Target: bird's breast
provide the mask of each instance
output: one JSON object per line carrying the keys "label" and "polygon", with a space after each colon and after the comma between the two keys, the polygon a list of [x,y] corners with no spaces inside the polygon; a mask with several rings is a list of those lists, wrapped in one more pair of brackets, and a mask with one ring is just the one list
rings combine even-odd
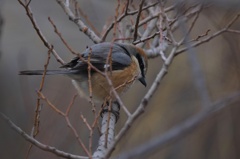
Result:
{"label": "bird's breast", "polygon": [[115,100],[114,96],[111,92],[113,87],[119,95],[121,95],[129,89],[130,87],[140,75],[141,73],[140,68],[139,70],[138,65],[136,62],[132,62],[132,64],[124,69],[122,70],[113,70],[112,72],[108,72],[107,74],[108,78],[112,81],[109,83],[105,76],[102,75],[98,73],[94,73],[90,76],[90,80],[87,78],[81,78],[77,79],[76,77],[73,81],[73,84],[77,89],[80,95],[85,97],[89,97],[92,95],[93,99],[98,102],[102,102],[107,98],[111,98]]}

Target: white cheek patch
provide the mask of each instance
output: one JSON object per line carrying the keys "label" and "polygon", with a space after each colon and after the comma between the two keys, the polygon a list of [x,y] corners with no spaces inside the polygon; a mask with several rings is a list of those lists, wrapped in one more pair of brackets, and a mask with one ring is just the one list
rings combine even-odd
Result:
{"label": "white cheek patch", "polygon": [[141,78],[142,77],[141,70],[140,69],[138,59],[137,61],[136,57],[132,56],[132,59],[137,65],[138,66],[136,72],[137,79]]}

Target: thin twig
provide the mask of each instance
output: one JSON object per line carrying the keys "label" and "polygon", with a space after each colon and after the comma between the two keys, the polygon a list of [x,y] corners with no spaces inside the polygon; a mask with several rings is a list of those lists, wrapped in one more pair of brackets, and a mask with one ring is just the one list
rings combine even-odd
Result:
{"label": "thin twig", "polygon": [[80,116],[82,120],[89,130],[90,131],[89,138],[89,153],[92,154],[92,142],[93,134],[93,130],[89,123],[88,124],[87,120],[83,115],[82,113]]}
{"label": "thin twig", "polygon": [[[39,132],[40,116],[40,97],[37,98],[37,103],[35,112],[34,123],[33,133],[33,137],[36,137]],[[43,89],[44,84],[45,80],[46,73],[47,69],[50,59],[50,55],[53,49],[53,46],[51,46],[51,48],[48,52],[47,60],[44,66],[44,71],[43,73],[41,82],[39,87],[38,92],[41,92]]]}
{"label": "thin twig", "polygon": [[[191,43],[191,47],[195,47],[207,42],[220,35],[223,33],[228,31],[229,29],[229,27],[231,27],[235,21],[239,18],[240,14],[240,13],[236,15],[224,28],[214,33],[210,36],[205,38],[205,39],[200,40],[192,44]],[[182,48],[178,50],[177,49],[175,56],[176,56],[181,53],[186,51],[188,48],[186,47]]]}
{"label": "thin twig", "polygon": [[[34,138],[38,135],[39,131],[40,119],[40,114],[41,108],[40,101],[40,97],[38,97],[37,100],[36,108],[35,110],[34,125],[32,131],[32,135]],[[48,65],[50,60],[50,57],[53,47],[52,45],[51,50],[48,51],[48,54],[46,63],[44,65],[44,71],[43,73],[41,82],[39,87],[38,92],[41,92],[43,89],[44,84],[45,80],[46,73]],[[26,158],[28,158],[30,151],[33,145],[31,143],[30,145],[27,152]]]}
{"label": "thin twig", "polygon": [[73,105],[77,96],[77,94],[76,94],[72,97],[72,101],[71,99],[70,103],[67,108],[65,114],[65,116],[68,116],[71,108]]}
{"label": "thin twig", "polygon": [[83,142],[80,138],[76,130],[72,125],[68,117],[69,112],[73,104],[76,97],[76,95],[74,96],[69,105],[66,111],[66,113],[64,113],[61,111],[54,105],[40,92],[38,92],[38,93],[41,98],[42,99],[47,102],[48,105],[56,112],[62,116],[64,116],[68,127],[71,129],[77,140],[80,145],[88,156],[91,157],[91,155],[87,149]]}
{"label": "thin twig", "polygon": [[65,116],[65,113],[64,113],[60,110],[53,104],[44,96],[42,92],[37,92],[39,97],[43,100],[56,112],[60,115],[63,116]]}
{"label": "thin twig", "polygon": [[[129,3],[130,0],[127,0],[126,6],[125,8],[125,12],[121,15],[118,17],[117,22],[118,23],[122,20],[127,16],[129,15],[133,15],[138,13],[138,10],[132,11],[128,11]],[[102,41],[105,41],[107,36],[113,27],[115,23],[115,21],[113,21],[106,30],[102,36]],[[150,8],[156,5],[157,4],[159,3],[157,2],[150,4],[142,8],[142,10],[145,10]]]}
{"label": "thin twig", "polygon": [[[155,27],[157,22],[157,19],[153,19],[152,22],[151,20],[144,32],[141,37],[141,39],[143,39],[149,36]],[[152,8],[149,8],[149,10],[151,14],[154,14],[158,11]],[[138,43],[137,46],[142,48],[144,44],[145,43]],[[134,44],[134,41],[133,42]]]}
{"label": "thin twig", "polygon": [[160,31],[159,31],[157,32],[156,32],[153,34],[147,37],[139,39],[139,40],[133,42],[134,45],[136,45],[140,43],[144,43],[144,42],[149,40],[160,34]]}
{"label": "thin twig", "polygon": [[[18,1],[24,8],[33,26],[33,27],[41,40],[43,43],[48,49],[49,50],[50,50],[52,45],[50,44],[44,36],[39,27],[37,24],[37,23],[34,17],[30,7],[29,8],[30,0],[29,2],[26,6],[21,0],[18,0]],[[57,61],[58,62],[62,64],[64,64],[64,62],[54,49],[52,49],[52,52]]]}
{"label": "thin twig", "polygon": [[98,30],[96,28],[88,18],[88,16],[84,13],[80,7],[79,3],[75,0],[74,0],[75,4],[75,10],[76,10],[75,12],[78,13],[76,12],[77,10],[78,11],[83,18],[84,18],[86,22],[96,34],[96,35],[100,36],[100,34]]}
{"label": "thin twig", "polygon": [[83,142],[78,134],[76,129],[74,128],[69,119],[68,116],[65,116],[65,119],[67,123],[67,126],[71,129],[75,136],[78,142],[83,149],[85,153],[86,153],[89,158],[92,158],[92,154],[90,154],[90,153]]}
{"label": "thin twig", "polygon": [[84,24],[84,23],[80,18],[76,17],[75,16],[73,12],[71,10],[69,6],[69,4],[68,6],[66,2],[65,4],[62,0],[56,0],[57,2],[63,9],[68,16],[71,21],[72,21],[78,26],[79,30],[89,37],[94,43],[100,43],[101,41],[101,40],[93,30],[92,30]]}
{"label": "thin twig", "polygon": [[163,23],[164,21],[166,25],[167,34],[168,33],[173,44],[174,45],[178,44],[177,43],[175,38],[173,34],[173,32],[171,28],[171,24],[170,26],[167,15],[164,11],[163,5],[160,3],[160,7],[161,11],[162,11],[160,15],[161,15],[163,19]]}
{"label": "thin twig", "polygon": [[227,32],[240,34],[240,31],[238,30],[231,29],[227,29]]}
{"label": "thin twig", "polygon": [[[199,7],[200,8],[196,10],[198,10],[198,12],[196,12],[196,15],[193,20],[189,28],[186,33],[185,35],[184,33],[184,38],[183,36],[182,41],[181,39],[179,43],[181,44],[185,42],[189,35],[195,25],[196,22],[203,7],[202,6],[201,4]],[[183,18],[182,18],[180,20],[183,24]]]}
{"label": "thin twig", "polygon": [[52,19],[49,17],[48,18],[49,22],[51,23],[54,28],[54,31],[59,37],[63,43],[68,49],[72,54],[77,55],[78,55],[78,53],[72,49],[64,39],[61,34],[58,30]]}
{"label": "thin twig", "polygon": [[20,135],[26,140],[37,147],[45,151],[51,152],[52,153],[56,155],[64,158],[73,159],[88,159],[89,157],[74,155],[73,154],[62,151],[54,147],[47,145],[44,144],[35,139],[29,135],[16,125],[10,120],[7,116],[0,112],[0,116],[12,129]]}
{"label": "thin twig", "polygon": [[209,28],[205,33],[197,36],[198,37],[190,41],[191,42],[196,41],[200,41],[198,40],[208,35],[211,30]]}
{"label": "thin twig", "polygon": [[137,37],[138,37],[137,32],[138,34],[138,30],[139,20],[141,15],[142,9],[144,2],[144,0],[141,0],[139,7],[138,13],[136,19],[134,32],[133,37],[134,35],[133,41],[136,41]]}

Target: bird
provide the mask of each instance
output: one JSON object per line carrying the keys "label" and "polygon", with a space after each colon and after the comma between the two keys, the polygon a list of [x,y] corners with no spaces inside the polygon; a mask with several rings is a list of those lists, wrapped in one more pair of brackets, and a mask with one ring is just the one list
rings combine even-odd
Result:
{"label": "bird", "polygon": [[[102,43],[94,44],[78,55],[69,62],[61,66],[62,70],[45,70],[46,75],[65,75],[72,79],[72,82],[77,91],[81,96],[88,97],[90,96],[89,80],[90,78],[91,84],[92,99],[96,102],[103,102],[111,98],[114,102],[116,99],[111,94],[112,86],[120,96],[126,92],[135,81],[139,81],[146,87],[147,83],[146,82],[145,77],[147,70],[148,64],[147,55],[143,49],[134,45],[126,43],[110,42],[104,42]],[[43,75],[44,70],[26,70],[21,72],[20,70],[19,75]],[[107,71],[107,74],[112,83],[111,87],[103,73]],[[94,68],[89,69],[89,62]]]}

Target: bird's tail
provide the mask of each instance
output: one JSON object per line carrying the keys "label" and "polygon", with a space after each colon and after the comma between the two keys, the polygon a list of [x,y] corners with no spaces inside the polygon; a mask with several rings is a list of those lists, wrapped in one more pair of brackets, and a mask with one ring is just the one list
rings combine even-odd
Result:
{"label": "bird's tail", "polygon": [[[77,73],[77,70],[47,70],[46,73],[46,75],[50,75],[65,74],[73,74]],[[26,70],[25,71],[21,71],[20,70],[19,75],[42,75],[44,74],[44,70]]]}

